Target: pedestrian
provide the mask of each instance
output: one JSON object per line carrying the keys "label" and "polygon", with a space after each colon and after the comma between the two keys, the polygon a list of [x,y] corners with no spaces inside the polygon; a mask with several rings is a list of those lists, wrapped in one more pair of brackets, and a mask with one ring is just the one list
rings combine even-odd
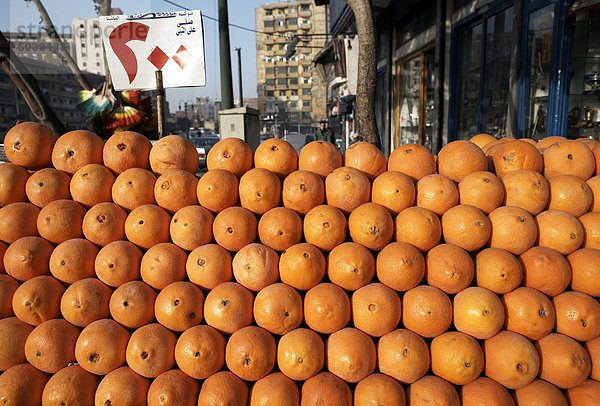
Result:
{"label": "pedestrian", "polygon": [[335,143],[335,141],[331,132],[326,127],[327,121],[325,120],[321,120],[320,123],[320,128],[316,131],[315,136],[315,140],[327,141],[333,144]]}

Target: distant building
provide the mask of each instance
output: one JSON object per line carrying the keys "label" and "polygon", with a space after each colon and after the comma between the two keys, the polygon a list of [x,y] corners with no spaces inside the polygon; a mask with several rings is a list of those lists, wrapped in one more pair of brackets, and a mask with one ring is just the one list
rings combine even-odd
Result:
{"label": "distant building", "polygon": [[[45,31],[32,32],[32,31],[7,32],[5,35],[9,41],[12,50],[17,56],[45,62],[57,66],[64,66],[66,62],[60,55],[58,51],[57,46]],[[71,32],[68,33],[60,34],[61,39],[69,51],[71,55],[74,55],[74,50]]]}
{"label": "distant building", "polygon": [[[288,132],[312,133],[320,120],[326,118],[326,84],[313,68],[312,62],[319,48],[326,42],[326,17],[325,6],[316,6],[312,0],[300,0],[264,5],[255,9],[256,39],[258,109],[262,117],[262,132],[283,136]],[[287,44],[292,42],[295,35],[298,39],[295,52],[289,59],[285,58]]]}

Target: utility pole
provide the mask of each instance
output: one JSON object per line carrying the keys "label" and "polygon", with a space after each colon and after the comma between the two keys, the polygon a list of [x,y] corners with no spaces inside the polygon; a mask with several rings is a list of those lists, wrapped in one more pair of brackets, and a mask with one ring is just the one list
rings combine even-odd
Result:
{"label": "utility pole", "polygon": [[225,110],[233,108],[233,98],[232,79],[231,64],[230,47],[229,32],[228,13],[227,0],[218,0],[218,7],[219,31],[220,53],[221,88],[222,109]]}
{"label": "utility pole", "polygon": [[241,51],[241,47],[236,47],[233,49],[237,52],[238,64],[238,70],[239,88],[239,92],[240,106],[238,107],[243,107],[243,98],[242,77],[242,72]]}

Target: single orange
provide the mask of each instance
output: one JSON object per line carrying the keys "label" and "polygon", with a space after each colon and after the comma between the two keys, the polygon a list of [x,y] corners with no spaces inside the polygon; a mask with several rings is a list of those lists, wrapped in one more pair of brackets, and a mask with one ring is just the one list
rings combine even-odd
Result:
{"label": "single orange", "polygon": [[60,244],[53,250],[49,260],[49,266],[51,274],[60,281],[68,284],[76,282],[78,280],[95,276],[94,262],[99,251],[97,247],[87,240],[79,238],[68,240]]}
{"label": "single orange", "polygon": [[341,329],[347,325],[350,320],[351,312],[351,308],[350,301],[346,293],[339,286],[329,283],[321,283],[310,289],[306,294],[304,298],[304,317],[307,324],[311,329],[323,334],[330,334]]}
{"label": "single orange", "polygon": [[386,171],[387,167],[387,161],[383,152],[372,144],[365,142],[355,142],[346,149],[344,153],[344,165],[347,167],[352,167],[357,169],[364,173],[369,179],[371,181]]}
{"label": "single orange", "polygon": [[276,252],[272,249],[264,245],[256,243],[252,243],[245,246],[238,251],[233,258],[232,265],[233,274],[237,282],[251,291],[258,292],[267,286],[277,282],[279,274],[278,269],[279,258]]}
{"label": "single orange", "polygon": [[392,215],[396,215],[403,210],[413,205],[415,200],[416,193],[414,184],[409,176],[399,172],[390,171],[383,173],[373,180],[371,194],[371,201],[380,205],[388,209]]}
{"label": "single orange", "polygon": [[238,189],[239,185],[238,178],[232,173],[223,169],[213,169],[202,175],[198,181],[196,193],[198,201],[202,206],[214,213],[220,212],[229,207],[236,205],[239,199]]}
{"label": "single orange", "polygon": [[252,168],[253,164],[253,158],[252,151],[246,142],[238,138],[230,137],[221,140],[211,148],[206,157],[207,170],[222,169],[227,170],[235,175],[239,178]]}
{"label": "single orange", "polygon": [[358,289],[370,282],[375,272],[375,261],[370,251],[362,245],[350,242],[340,244],[329,253],[327,261],[327,273],[330,281],[336,284],[346,290],[353,291]]}
{"label": "single orange", "polygon": [[132,370],[147,378],[154,378],[170,369],[175,364],[174,353],[177,338],[174,333],[159,324],[153,323],[141,327],[133,332],[127,345],[126,354],[126,359],[127,363]]}
{"label": "single orange", "polygon": [[72,199],[87,208],[102,202],[110,202],[112,197],[112,186],[115,180],[114,176],[108,168],[98,164],[90,164],[82,167],[73,174],[70,184],[70,192]]}
{"label": "single orange", "polygon": [[332,171],[342,166],[342,158],[341,154],[334,144],[323,141],[312,141],[304,146],[300,152],[298,160],[298,166],[299,170],[305,170],[310,171],[324,178]]}
{"label": "single orange", "polygon": [[198,205],[191,205],[182,208],[176,212],[171,220],[170,227],[170,236],[174,244],[187,251],[191,251],[202,245],[212,242],[212,225],[214,218],[210,211]]}
{"label": "single orange", "polygon": [[285,375],[294,380],[299,381],[303,381],[308,379],[317,374],[322,368],[324,364],[324,359],[325,349],[323,341],[319,335],[312,330],[303,328],[299,328],[291,331],[282,336],[279,341],[277,349],[277,364],[279,368]]}
{"label": "single orange", "polygon": [[314,245],[324,251],[330,251],[344,241],[346,237],[347,227],[346,219],[341,211],[333,206],[325,205],[321,205],[315,207],[306,214],[303,223],[303,229],[306,242]]}
{"label": "single orange", "polygon": [[57,169],[72,175],[83,166],[90,164],[103,164],[103,155],[104,142],[101,138],[91,131],[83,130],[75,130],[66,133],[60,136],[54,145],[52,152],[52,165]]}
{"label": "single orange", "polygon": [[475,269],[473,261],[471,257],[464,249],[452,244],[440,244],[429,251],[425,257],[426,265],[425,279],[430,286],[434,286],[449,294],[456,294],[470,285],[473,279]]}
{"label": "single orange", "polygon": [[323,179],[318,175],[309,171],[296,171],[291,173],[284,179],[282,187],[282,200],[284,207],[291,209],[302,215],[306,214],[315,207],[324,203],[325,195],[325,189]]}
{"label": "single orange", "polygon": [[367,176],[357,169],[352,167],[340,167],[328,174],[325,180],[325,191],[326,203],[341,210],[344,214],[348,215],[355,209],[361,205],[370,201],[371,185]]}
{"label": "single orange", "polygon": [[124,209],[130,211],[147,204],[156,204],[154,196],[154,187],[157,177],[147,170],[140,168],[131,168],[119,174],[114,182],[111,190],[112,200]]}
{"label": "single orange", "polygon": [[348,227],[349,233],[353,241],[375,251],[381,250],[389,243],[393,236],[394,230],[394,223],[390,214],[386,208],[375,203],[365,203],[353,210],[348,219]]}
{"label": "single orange", "polygon": [[253,326],[248,326],[240,329],[232,334],[227,343],[225,351],[225,361],[228,369],[242,379],[249,381],[257,381],[270,373],[274,366],[276,361],[276,342],[272,335],[267,331],[259,327]]}
{"label": "single orange", "polygon": [[212,375],[221,369],[225,361],[225,349],[226,341],[222,334],[212,327],[204,325],[198,325],[188,329],[181,334],[176,344],[175,351],[175,357],[178,367],[189,376],[195,379],[205,379]]}
{"label": "single orange", "polygon": [[523,266],[523,285],[527,287],[533,288],[551,297],[559,294],[567,288],[571,280],[572,273],[569,263],[562,254],[552,248],[535,246],[523,253],[519,258],[520,261]]}
{"label": "single orange", "polygon": [[431,367],[434,374],[456,385],[465,385],[477,379],[483,370],[484,364],[484,357],[483,352],[479,344],[474,338],[467,334],[460,332],[447,332],[438,336],[433,339],[430,346],[431,352]]}
{"label": "single orange", "polygon": [[414,288],[406,292],[403,297],[402,304],[402,320],[406,328],[418,334],[423,337],[434,337],[439,335],[446,331],[450,326],[452,321],[452,304],[448,296],[441,290],[433,286],[422,285]]}
{"label": "single orange", "polygon": [[483,348],[486,362],[484,369],[485,375],[509,389],[518,389],[527,385],[533,381],[537,376],[540,368],[540,357],[533,344],[528,339],[521,335],[510,331],[502,331],[493,337],[486,340],[483,344]]}
{"label": "single orange", "polygon": [[78,327],[84,327],[97,320],[109,317],[109,301],[113,291],[112,289],[99,280],[94,278],[87,278],[78,281],[69,286],[63,294],[61,299],[60,306],[61,313],[65,320]]}
{"label": "single orange", "polygon": [[459,202],[462,205],[469,205],[477,207],[487,215],[503,203],[505,196],[504,187],[502,181],[491,172],[483,171],[475,172],[468,175],[458,184]]}
{"label": "single orange", "polygon": [[315,245],[304,243],[300,243],[292,246],[281,253],[279,267],[280,278],[282,282],[289,285],[298,290],[307,290],[313,287],[323,279],[326,271],[326,261],[320,250]]}
{"label": "single orange", "polygon": [[446,176],[438,174],[432,174],[424,177],[419,180],[416,185],[416,206],[424,208],[432,211],[439,216],[443,215],[446,211],[455,206],[459,200],[459,192],[455,183]]}
{"label": "single orange", "polygon": [[511,291],[520,285],[523,277],[523,267],[519,261],[514,255],[507,251],[499,248],[488,248],[481,251],[476,255],[474,260],[475,266],[475,281],[477,286],[485,288],[497,294],[503,294]]}
{"label": "single orange", "polygon": [[250,396],[250,406],[266,406],[274,404],[284,404],[292,406],[299,406],[300,402],[299,390],[297,385],[291,380],[283,374],[279,372],[275,372],[270,374],[259,380],[253,385]]}
{"label": "single orange", "polygon": [[78,364],[88,372],[98,375],[105,375],[125,364],[127,344],[130,338],[130,332],[125,328],[115,321],[110,319],[102,319],[91,323],[84,328],[77,339],[75,347],[75,356]]}
{"label": "single orange", "polygon": [[66,288],[57,280],[51,276],[43,275],[28,280],[18,287],[14,292],[12,299],[12,308],[15,316],[22,321],[35,326],[39,325],[45,321],[59,317],[61,312],[60,307],[61,298]]}
{"label": "single orange", "polygon": [[55,373],[69,364],[75,362],[75,344],[81,330],[62,319],[53,319],[44,322],[35,328],[29,335],[25,343],[25,355],[29,363],[41,371],[49,373]]}
{"label": "single orange", "polygon": [[148,401],[148,406],[173,406],[177,405],[184,406],[193,406],[197,405],[197,400],[199,392],[200,386],[198,382],[179,370],[175,369],[164,372],[156,377],[150,386],[147,397]]}
{"label": "single orange", "polygon": [[395,291],[385,285],[378,283],[371,283],[357,290],[353,293],[351,298],[352,308],[352,320],[355,327],[371,336],[380,337],[395,329],[400,321],[402,312],[401,309],[401,299]]}
{"label": "single orange", "polygon": [[[35,172],[27,180],[25,187],[27,198],[32,203],[41,208],[55,200],[66,199],[70,199],[70,187],[71,177],[64,172],[51,168],[46,168]],[[1,199],[7,202],[0,205],[4,206],[12,202]],[[13,192],[13,197],[18,198],[18,193]],[[7,191],[11,189],[7,188]]]}
{"label": "single orange", "polygon": [[233,206],[225,209],[217,214],[214,220],[212,229],[215,242],[224,248],[230,251],[237,251],[248,244],[254,242],[256,238],[258,222],[253,213],[243,207]]}
{"label": "single orange", "polygon": [[154,320],[154,305],[157,294],[150,286],[143,282],[139,281],[131,281],[119,286],[113,293],[110,299],[109,306],[110,314],[113,319],[129,329],[135,329],[150,323]]}
{"label": "single orange", "polygon": [[206,296],[204,307],[204,318],[207,324],[226,334],[230,334],[252,323],[253,319],[252,307],[254,298],[251,292],[239,284],[232,282],[225,282],[212,289]]}
{"label": "single orange", "polygon": [[326,348],[326,365],[328,370],[347,382],[355,383],[365,378],[374,371],[376,364],[376,348],[371,338],[363,332],[355,328],[347,327],[331,334],[325,344]]}
{"label": "single orange", "polygon": [[125,233],[128,240],[144,249],[148,249],[160,243],[164,243],[170,241],[169,226],[172,217],[164,210],[158,206],[150,204],[137,207],[130,212],[125,222]]}
{"label": "single orange", "polygon": [[142,280],[155,289],[159,290],[163,289],[171,283],[184,280],[186,276],[185,266],[186,266],[187,255],[182,249],[171,243],[161,243],[151,247],[143,256],[140,265],[140,273]]}
{"label": "single orange", "polygon": [[94,265],[96,276],[103,282],[112,287],[117,287],[125,283],[138,279],[140,276],[140,265],[142,257],[142,251],[133,244],[127,241],[116,241],[107,245],[100,250],[96,256]]}
{"label": "single orange", "polygon": [[248,402],[248,387],[245,382],[229,371],[221,371],[209,377],[203,382],[198,399],[198,404],[202,405],[206,404],[240,406],[246,406]]}
{"label": "single orange", "polygon": [[186,271],[188,279],[193,283],[204,289],[210,290],[222,283],[231,281],[233,278],[231,254],[227,250],[216,244],[208,244],[199,246],[188,255],[186,263]]}
{"label": "single orange", "polygon": [[436,173],[436,160],[432,153],[425,146],[416,144],[404,144],[393,150],[388,159],[388,171],[396,171],[404,173],[411,178],[414,182],[418,182],[422,177]]}
{"label": "single orange", "polygon": [[42,238],[33,236],[29,237],[24,237],[17,240],[8,247],[3,258],[4,267],[7,273],[14,278],[20,281],[26,281],[37,276],[49,274],[49,260],[54,247],[47,241]]}
{"label": "single orange", "polygon": [[103,149],[103,164],[116,174],[119,174],[131,168],[137,168],[150,169],[149,158],[149,154],[152,147],[150,140],[143,135],[139,133],[131,131],[122,131],[113,134],[106,142]]}
{"label": "single orange", "polygon": [[197,197],[196,192],[198,180],[194,174],[182,169],[168,169],[161,174],[156,181],[154,187],[154,196],[158,205],[170,213],[174,213],[186,206],[197,204]]}
{"label": "single orange", "polygon": [[4,149],[8,160],[14,164],[33,170],[50,166],[52,150],[57,138],[53,130],[49,127],[40,123],[24,121],[26,122],[19,122],[7,132],[3,141],[5,146]]}
{"label": "single orange", "polygon": [[548,202],[550,197],[550,190],[548,182],[540,173],[530,170],[523,169],[510,172],[501,179],[504,186],[505,192],[504,205],[518,207],[526,210],[532,215],[536,215],[546,208]]}
{"label": "single orange", "polygon": [[264,168],[274,173],[282,180],[291,173],[297,170],[298,166],[298,154],[292,145],[286,141],[278,138],[270,138],[261,143],[256,149],[254,153],[254,166],[257,168]]}
{"label": "single orange", "polygon": [[259,238],[263,244],[277,251],[284,251],[293,245],[298,243],[302,238],[302,221],[296,212],[290,209],[283,207],[275,207],[262,215],[258,223],[258,234]]}
{"label": "single orange", "polygon": [[152,147],[149,154],[149,161],[153,172],[160,175],[169,169],[183,169],[195,175],[199,165],[199,158],[197,150],[190,140],[177,135],[169,135],[157,141]]}
{"label": "single orange", "polygon": [[256,324],[273,334],[283,335],[298,327],[301,323],[303,319],[303,315],[302,298],[295,289],[285,284],[279,283],[275,283],[264,288],[256,295],[253,307],[253,313]]}
{"label": "single orange", "polygon": [[461,204],[450,209],[443,214],[441,221],[444,241],[447,243],[456,245],[468,251],[476,251],[483,247],[488,241],[492,233],[492,225],[485,213],[475,206],[465,205]]}
{"label": "single orange", "polygon": [[127,216],[124,210],[115,204],[108,202],[99,203],[90,208],[83,219],[82,226],[83,233],[87,240],[99,246],[105,246],[115,241],[125,239],[125,234],[124,227]]}
{"label": "single orange", "polygon": [[[534,245],[538,232],[538,228],[534,219],[529,212],[521,208],[508,206],[501,206],[494,210],[489,214],[489,218],[492,228],[491,234],[488,245],[493,248],[499,248],[504,249],[515,255],[519,255]],[[520,237],[518,239],[514,238],[516,234]]]}
{"label": "single orange", "polygon": [[175,282],[163,288],[159,293],[154,304],[154,311],[156,319],[159,323],[173,331],[182,332],[202,322],[203,316],[204,295],[200,289],[190,282],[180,281],[182,282]]}
{"label": "single orange", "polygon": [[432,248],[437,245],[440,240],[442,233],[441,222],[435,213],[427,209],[416,207],[409,207],[398,214],[395,220],[395,227],[394,236],[396,241],[408,243],[413,245],[422,252],[428,251]]}

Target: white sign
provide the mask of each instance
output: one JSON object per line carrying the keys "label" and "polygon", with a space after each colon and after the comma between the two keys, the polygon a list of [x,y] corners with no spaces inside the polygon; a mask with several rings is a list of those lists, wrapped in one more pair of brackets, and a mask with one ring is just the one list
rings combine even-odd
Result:
{"label": "white sign", "polygon": [[163,70],[163,87],[168,88],[172,87],[205,86],[206,79],[202,16],[199,10],[190,11],[106,16],[100,16],[100,25],[104,47],[106,51],[109,70],[116,90],[127,90],[131,89],[148,90],[156,88],[155,71]]}

